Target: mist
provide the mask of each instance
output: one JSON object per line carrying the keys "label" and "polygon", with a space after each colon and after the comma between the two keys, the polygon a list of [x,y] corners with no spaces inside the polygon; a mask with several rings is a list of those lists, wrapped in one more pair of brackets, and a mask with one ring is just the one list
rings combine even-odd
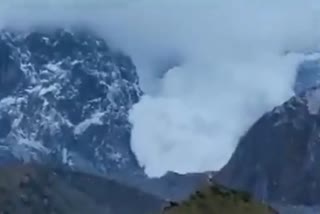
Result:
{"label": "mist", "polygon": [[182,173],[218,170],[226,164],[234,151],[239,139],[254,122],[264,113],[284,101],[291,96],[297,67],[310,53],[318,51],[320,42],[320,3],[315,0],[189,0],[150,0],[104,1],[100,0],[68,1],[30,1],[8,0],[0,5],[0,26],[32,27],[38,25],[61,25],[81,23],[89,24],[104,36],[113,47],[122,50],[132,58],[137,68],[142,89],[145,93],[140,102],[133,106],[129,116],[132,126],[131,147],[139,162],[149,176],[154,177],[163,176],[168,170]]}

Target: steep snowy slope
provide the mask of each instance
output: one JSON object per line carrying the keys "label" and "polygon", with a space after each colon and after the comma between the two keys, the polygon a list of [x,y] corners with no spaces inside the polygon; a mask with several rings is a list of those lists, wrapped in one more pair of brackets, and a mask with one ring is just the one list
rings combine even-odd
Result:
{"label": "steep snowy slope", "polygon": [[103,40],[89,33],[60,30],[45,32],[19,33],[3,30],[0,35],[0,137],[1,151],[8,151],[15,159],[24,161],[39,160],[43,161],[48,159],[83,170],[119,176],[123,174],[133,174],[138,167],[129,146],[130,132],[130,125],[127,120],[128,111],[133,104],[137,102],[141,92],[138,85],[138,78],[133,64],[129,58],[121,54],[110,50]]}

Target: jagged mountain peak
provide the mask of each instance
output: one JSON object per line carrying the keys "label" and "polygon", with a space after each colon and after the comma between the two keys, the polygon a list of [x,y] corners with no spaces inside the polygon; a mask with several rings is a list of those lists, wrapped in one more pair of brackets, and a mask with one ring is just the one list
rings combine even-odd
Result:
{"label": "jagged mountain peak", "polygon": [[72,166],[104,173],[122,168],[138,168],[137,164],[129,146],[130,132],[130,125],[127,119],[128,110],[137,102],[141,93],[139,82],[135,67],[130,58],[121,53],[111,50],[103,39],[99,38],[91,32],[56,29],[58,30],[44,31],[20,32],[5,30],[0,31],[0,91],[0,127],[4,127],[0,137],[1,148],[10,152],[16,159],[24,161],[47,159],[48,156],[58,162]]}

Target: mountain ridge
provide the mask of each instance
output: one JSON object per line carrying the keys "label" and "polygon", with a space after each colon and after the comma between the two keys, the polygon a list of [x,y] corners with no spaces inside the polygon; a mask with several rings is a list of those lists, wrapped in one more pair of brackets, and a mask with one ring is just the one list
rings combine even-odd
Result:
{"label": "mountain ridge", "polygon": [[70,170],[62,169],[35,164],[13,164],[0,167],[0,212],[4,213],[19,214],[23,213],[28,214],[44,213],[67,214],[86,214],[90,213],[97,214],[126,214],[130,213],[135,214],[143,214],[157,213],[164,205],[164,201],[156,197],[131,187],[126,186],[115,181],[104,178],[86,174],[79,172],[71,172]]}
{"label": "mountain ridge", "polygon": [[319,129],[320,86],[315,86],[291,98],[282,105],[278,106],[260,118],[248,131],[242,138],[234,154],[226,166],[218,173],[216,178],[222,183],[231,187],[248,191],[258,198],[272,202],[273,201],[285,204],[308,206],[319,205],[319,168],[317,164],[320,158],[319,137],[320,130]]}

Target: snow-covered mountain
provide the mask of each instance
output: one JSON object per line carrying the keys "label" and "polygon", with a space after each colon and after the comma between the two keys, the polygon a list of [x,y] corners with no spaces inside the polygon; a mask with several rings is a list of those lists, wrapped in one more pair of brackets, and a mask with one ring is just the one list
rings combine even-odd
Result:
{"label": "snow-covered mountain", "polygon": [[183,176],[171,173],[163,178],[155,179],[149,179],[137,162],[135,157],[130,148],[130,139],[131,125],[128,120],[128,112],[132,105],[137,103],[142,93],[140,89],[138,77],[135,66],[129,57],[110,48],[105,41],[90,31],[81,29],[37,30],[30,32],[19,32],[9,29],[0,31],[0,163],[16,161],[28,162],[33,161],[65,166],[77,170],[105,176],[143,189],[163,197],[179,198],[187,196],[198,184],[204,182],[204,174]]}
{"label": "snow-covered mountain", "polygon": [[50,159],[78,169],[117,176],[124,174],[133,174],[135,170],[139,168],[129,147],[130,131],[130,125],[127,119],[128,111],[133,104],[137,102],[141,93],[135,68],[129,57],[113,51],[106,45],[105,41],[89,33],[58,30],[51,32],[33,32],[29,33],[15,32],[3,30],[0,34],[0,121],[1,131],[0,135],[1,151],[8,151],[15,159],[27,162],[33,160],[43,161]]}
{"label": "snow-covered mountain", "polygon": [[275,108],[258,120],[242,138],[233,156],[227,165],[226,165],[216,177],[224,184],[249,191],[256,196],[264,200],[272,201],[285,204],[304,205],[320,205],[320,170],[319,166],[320,156],[320,97],[320,86],[309,89],[299,95],[293,97],[282,105]]}
{"label": "snow-covered mountain", "polygon": [[[139,99],[142,94],[135,66],[129,57],[109,47],[105,40],[88,30],[63,29],[51,30],[18,31],[6,29],[0,32],[0,165],[9,162],[28,162],[33,161],[62,166],[77,170],[105,176],[167,198],[178,199],[185,197],[198,186],[206,182],[206,173],[183,175],[169,173],[160,179],[151,179],[146,176],[143,169],[138,163],[130,147],[130,139],[131,125],[128,120],[128,112]],[[218,175],[218,179],[229,186],[248,190],[260,198],[285,204],[295,204],[310,205],[319,204],[319,168],[317,164],[320,157],[318,142],[319,129],[320,87],[315,87],[304,92],[300,92],[306,88],[317,84],[317,73],[310,70],[318,71],[318,62],[314,60],[301,65],[295,91],[300,94],[262,117],[253,126],[243,138],[229,163]]]}

